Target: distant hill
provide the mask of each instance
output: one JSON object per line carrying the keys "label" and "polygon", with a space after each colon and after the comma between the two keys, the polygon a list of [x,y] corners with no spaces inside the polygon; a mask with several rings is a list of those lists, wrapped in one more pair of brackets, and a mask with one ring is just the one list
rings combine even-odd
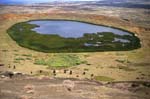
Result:
{"label": "distant hill", "polygon": [[99,1],[89,4],[89,5],[93,6],[91,5],[95,6],[93,5],[98,6],[108,6],[112,7],[110,6],[114,7],[118,7],[131,8],[139,8],[150,9],[150,0],[102,0],[104,1]]}

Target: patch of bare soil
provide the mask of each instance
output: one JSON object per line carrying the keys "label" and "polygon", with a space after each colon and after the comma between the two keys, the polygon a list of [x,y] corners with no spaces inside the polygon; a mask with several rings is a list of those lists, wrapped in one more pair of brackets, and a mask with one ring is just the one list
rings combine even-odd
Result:
{"label": "patch of bare soil", "polygon": [[150,82],[117,82],[102,84],[104,83],[88,80],[80,80],[74,79],[56,78],[42,77],[42,78],[30,76],[23,76],[19,77],[14,77],[11,79],[6,77],[4,78],[0,78],[0,99],[149,99],[150,97]]}

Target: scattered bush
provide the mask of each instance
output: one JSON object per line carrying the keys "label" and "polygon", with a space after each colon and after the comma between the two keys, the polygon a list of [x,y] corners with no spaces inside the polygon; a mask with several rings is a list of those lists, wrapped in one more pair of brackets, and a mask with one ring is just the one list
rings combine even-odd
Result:
{"label": "scattered bush", "polygon": [[32,57],[32,54],[22,54],[22,56],[31,57]]}
{"label": "scattered bush", "polygon": [[126,71],[135,71],[135,69],[130,68],[126,66],[118,66],[118,68]]}
{"label": "scattered bush", "polygon": [[15,60],[26,60],[24,58],[18,57],[19,58],[15,58]]}

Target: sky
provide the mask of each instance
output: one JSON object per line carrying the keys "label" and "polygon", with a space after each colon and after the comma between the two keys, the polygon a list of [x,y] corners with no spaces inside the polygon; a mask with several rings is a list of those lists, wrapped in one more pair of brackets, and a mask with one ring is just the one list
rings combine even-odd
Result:
{"label": "sky", "polygon": [[54,1],[101,1],[99,0],[0,0],[0,3],[11,4],[17,4],[28,3],[26,4],[31,3],[44,3]]}

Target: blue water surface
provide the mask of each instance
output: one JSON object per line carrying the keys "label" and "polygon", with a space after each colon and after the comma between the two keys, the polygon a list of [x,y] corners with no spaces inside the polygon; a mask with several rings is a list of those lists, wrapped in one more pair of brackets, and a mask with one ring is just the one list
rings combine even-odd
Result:
{"label": "blue water surface", "polygon": [[91,24],[87,23],[73,21],[53,20],[38,20],[34,21],[31,21],[28,23],[33,24],[40,26],[33,29],[31,30],[38,32],[36,33],[45,34],[56,34],[62,37],[68,38],[72,37],[70,38],[75,38],[84,37],[82,36],[86,33],[93,34],[91,33],[104,32],[111,32],[115,34],[122,35],[131,35],[130,33],[117,29],[109,27],[96,25]]}

